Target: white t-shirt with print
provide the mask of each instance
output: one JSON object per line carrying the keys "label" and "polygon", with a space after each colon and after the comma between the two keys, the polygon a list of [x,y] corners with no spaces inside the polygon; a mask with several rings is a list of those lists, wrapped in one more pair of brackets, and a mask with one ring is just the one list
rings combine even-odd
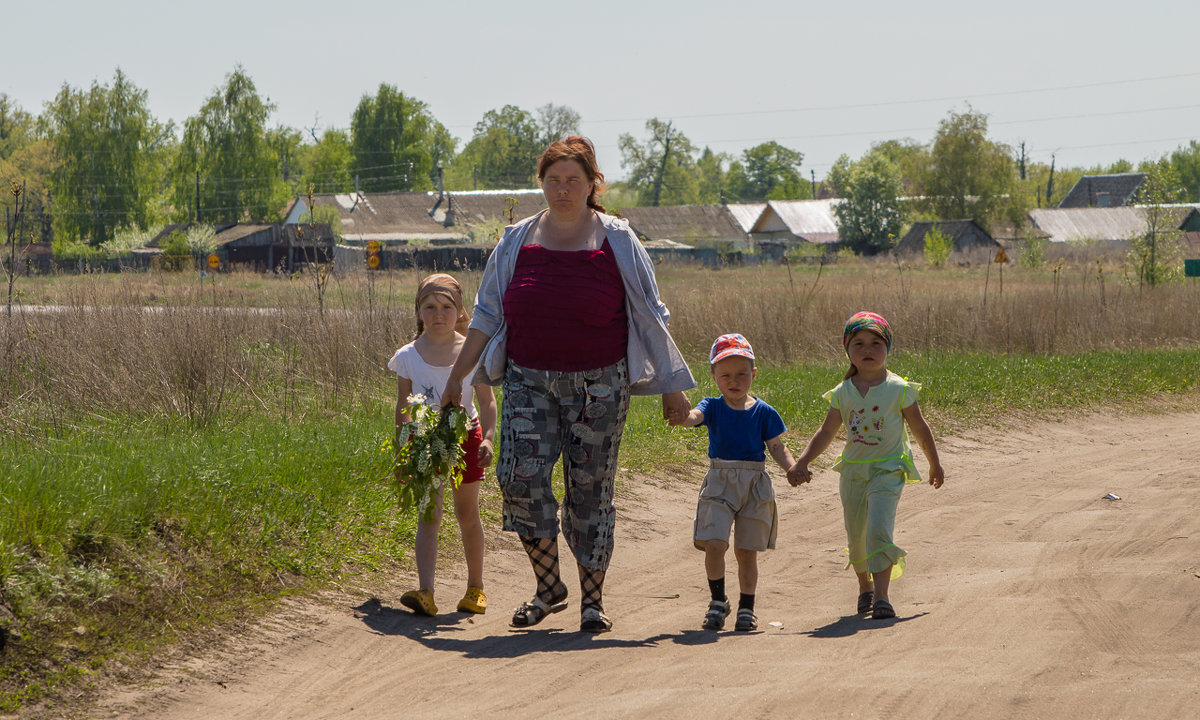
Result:
{"label": "white t-shirt with print", "polygon": [[[425,396],[427,405],[439,405],[444,390],[448,381],[452,366],[436,366],[428,364],[420,355],[412,342],[397,350],[387,365],[388,369],[394,372],[399,376],[410,380],[412,387],[412,394]],[[474,392],[470,380],[474,373],[474,368],[463,382],[461,404],[467,411],[469,420],[475,421],[478,415],[474,401]]]}

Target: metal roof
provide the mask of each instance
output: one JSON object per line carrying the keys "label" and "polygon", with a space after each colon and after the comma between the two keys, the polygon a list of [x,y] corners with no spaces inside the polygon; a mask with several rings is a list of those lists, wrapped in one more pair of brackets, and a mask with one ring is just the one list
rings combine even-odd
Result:
{"label": "metal roof", "polygon": [[669,239],[679,241],[693,241],[704,239],[723,241],[741,241],[747,236],[726,205],[686,205],[681,206],[633,207],[621,209],[621,213],[636,233],[650,240]]}
{"label": "metal roof", "polygon": [[1118,174],[1092,175],[1083,175],[1058,205],[1059,208],[1114,207],[1131,205],[1134,196],[1147,177],[1145,173],[1122,173]]}
{"label": "metal roof", "polygon": [[1147,232],[1144,208],[1127,206],[1102,208],[1046,208],[1030,210],[1029,216],[1035,227],[1047,234],[1052,242],[1065,242],[1089,240],[1098,241],[1126,241]]}
{"label": "metal roof", "polygon": [[822,199],[818,200],[769,201],[766,208],[751,230],[752,233],[788,233],[798,238],[817,243],[834,243],[838,241],[838,224],[833,209],[840,199]]}
{"label": "metal roof", "polygon": [[735,219],[745,232],[749,233],[764,211],[767,207],[767,203],[742,203],[740,204],[729,204],[726,206]]}

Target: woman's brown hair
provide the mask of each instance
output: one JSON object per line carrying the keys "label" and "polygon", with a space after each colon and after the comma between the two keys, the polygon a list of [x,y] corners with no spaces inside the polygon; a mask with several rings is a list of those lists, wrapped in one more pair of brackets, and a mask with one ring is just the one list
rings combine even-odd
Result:
{"label": "woman's brown hair", "polygon": [[537,177],[542,181],[548,168],[556,162],[567,160],[574,160],[582,167],[592,186],[587,199],[587,206],[603,214],[607,210],[595,198],[606,189],[603,173],[598,168],[593,144],[586,138],[579,136],[568,136],[549,145],[539,157]]}

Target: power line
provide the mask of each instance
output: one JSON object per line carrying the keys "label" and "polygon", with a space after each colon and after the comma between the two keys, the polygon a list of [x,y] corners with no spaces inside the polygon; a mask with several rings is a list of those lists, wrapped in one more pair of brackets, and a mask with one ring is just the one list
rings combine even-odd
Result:
{"label": "power line", "polygon": [[[680,115],[671,115],[670,119],[693,119],[793,113],[821,112],[838,110],[861,109],[940,102],[1054,92],[1148,82],[1173,79],[1200,77],[1200,72],[1195,72],[1153,77],[1111,81],[1020,90],[1014,90],[928,98],[818,106],[784,109],[758,110]],[[589,124],[600,124],[620,122],[644,122],[651,118],[621,118],[616,119],[580,121]]]}

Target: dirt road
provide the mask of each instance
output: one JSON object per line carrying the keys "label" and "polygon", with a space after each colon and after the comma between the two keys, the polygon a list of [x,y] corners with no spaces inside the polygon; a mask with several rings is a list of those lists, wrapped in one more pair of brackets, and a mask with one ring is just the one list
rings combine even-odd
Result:
{"label": "dirt road", "polygon": [[[948,478],[941,491],[922,484],[906,489],[897,521],[897,542],[909,551],[908,572],[891,591],[899,618],[881,622],[854,615],[856,585],[845,565],[836,475],[820,471],[811,487],[793,489],[776,476],[781,513],[780,548],[763,556],[757,605],[762,629],[755,633],[707,632],[699,628],[707,598],[701,555],[689,543],[696,486],[635,477],[619,501],[618,545],[607,585],[606,606],[616,626],[599,637],[578,633],[578,584],[571,579],[572,606],[531,631],[509,629],[510,610],[532,594],[531,572],[517,545],[506,536],[488,556],[490,612],[477,618],[455,613],[420,620],[399,607],[398,595],[336,603],[299,602],[223,651],[165,669],[157,684],[108,697],[94,716],[164,719],[469,718],[730,717],[881,718],[1184,718],[1200,713],[1200,413],[1150,416],[1095,415],[951,438],[940,443]],[[438,600],[450,610],[462,591],[461,577],[449,568],[439,573]]]}

